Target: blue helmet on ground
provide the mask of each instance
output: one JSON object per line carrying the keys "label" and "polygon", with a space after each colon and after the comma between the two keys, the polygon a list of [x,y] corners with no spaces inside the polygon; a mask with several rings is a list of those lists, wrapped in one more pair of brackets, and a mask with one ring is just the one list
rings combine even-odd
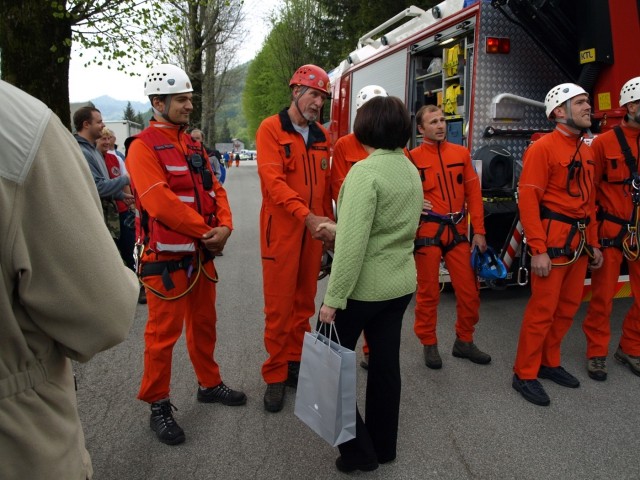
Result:
{"label": "blue helmet on ground", "polygon": [[505,265],[497,256],[494,250],[489,245],[483,254],[476,245],[473,250],[471,257],[471,265],[476,275],[484,280],[496,280],[506,278],[507,273]]}

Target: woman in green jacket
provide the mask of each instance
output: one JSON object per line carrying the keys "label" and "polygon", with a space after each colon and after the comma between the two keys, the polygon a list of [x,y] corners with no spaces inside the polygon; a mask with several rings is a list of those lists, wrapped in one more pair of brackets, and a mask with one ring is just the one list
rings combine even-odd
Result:
{"label": "woman in green jacket", "polygon": [[416,271],[413,256],[413,242],[423,204],[422,185],[416,168],[402,153],[411,133],[410,116],[402,101],[396,97],[378,97],[370,100],[357,111],[353,132],[369,154],[366,159],[355,164],[345,179],[338,198],[338,223],[336,232],[335,255],[328,287],[320,313],[320,321],[334,324],[343,347],[354,349],[360,335],[364,330],[370,350],[366,397],[365,424],[357,411],[356,438],[339,446],[341,456],[335,461],[339,471],[372,470],[395,459],[401,384],[399,360],[399,352],[402,317],[416,287]]}

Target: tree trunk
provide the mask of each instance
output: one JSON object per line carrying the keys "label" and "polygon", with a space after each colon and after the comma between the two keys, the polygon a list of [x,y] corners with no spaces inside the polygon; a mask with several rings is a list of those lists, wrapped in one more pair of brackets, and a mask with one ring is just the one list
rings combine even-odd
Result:
{"label": "tree trunk", "polygon": [[187,47],[187,73],[191,81],[193,90],[193,110],[190,117],[190,127],[195,128],[202,128],[202,117],[203,71],[203,48],[204,40],[202,34],[202,28],[203,14],[205,10],[200,1],[189,2],[188,9],[188,15],[187,22],[189,31],[188,34],[189,41]]}
{"label": "tree trunk", "polygon": [[217,53],[217,45],[215,42],[207,48],[206,53],[204,83],[204,93],[202,99],[202,124],[208,139],[212,142],[217,141],[216,130],[216,110],[215,105],[216,87],[217,79],[215,69]]}
{"label": "tree trunk", "polygon": [[[52,111],[58,115],[63,123],[69,128],[71,123],[69,100],[69,67],[71,48],[71,20],[63,16],[56,19],[50,2],[39,0],[26,0],[19,2],[12,0],[0,0],[0,48],[2,52],[0,64],[2,79],[12,84],[44,102]],[[58,2],[66,6],[66,2]]]}

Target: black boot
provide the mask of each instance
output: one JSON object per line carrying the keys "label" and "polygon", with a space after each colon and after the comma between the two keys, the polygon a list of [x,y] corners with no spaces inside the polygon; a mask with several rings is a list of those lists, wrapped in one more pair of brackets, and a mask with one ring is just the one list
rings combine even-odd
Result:
{"label": "black boot", "polygon": [[183,430],[175,421],[172,414],[172,410],[178,410],[175,406],[171,404],[169,399],[165,399],[151,404],[151,408],[150,427],[156,434],[159,440],[164,443],[170,445],[174,445],[179,444],[185,441],[185,435]]}
{"label": "black boot", "polygon": [[268,384],[264,396],[264,406],[267,411],[272,412],[277,412],[282,410],[284,404],[285,390],[285,382],[279,382],[277,383]]}

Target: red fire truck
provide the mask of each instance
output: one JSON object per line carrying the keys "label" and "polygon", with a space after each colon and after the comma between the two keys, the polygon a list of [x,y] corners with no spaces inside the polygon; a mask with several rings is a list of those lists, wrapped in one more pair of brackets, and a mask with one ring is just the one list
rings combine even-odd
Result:
{"label": "red fire truck", "polygon": [[[526,255],[522,256],[523,232],[517,213],[517,186],[523,152],[532,139],[551,130],[554,125],[545,118],[543,99],[552,86],[565,82],[578,83],[591,93],[594,116],[594,132],[610,128],[621,121],[625,110],[618,108],[618,96],[622,85],[629,79],[640,74],[637,43],[640,38],[640,0],[495,0],[491,1],[447,0],[428,10],[412,6],[361,37],[355,50],[331,73],[332,91],[330,131],[334,141],[351,131],[355,113],[355,97],[361,88],[370,84],[381,85],[388,93],[404,100],[413,116],[422,105],[433,104],[443,107],[447,120],[448,141],[468,146],[482,183],[487,241],[500,255],[508,270],[508,279],[494,288],[507,284],[526,284],[528,279]],[[416,147],[422,140],[415,129],[409,147]],[[621,276],[620,297],[628,291]],[[445,272],[443,281],[449,281]]]}

